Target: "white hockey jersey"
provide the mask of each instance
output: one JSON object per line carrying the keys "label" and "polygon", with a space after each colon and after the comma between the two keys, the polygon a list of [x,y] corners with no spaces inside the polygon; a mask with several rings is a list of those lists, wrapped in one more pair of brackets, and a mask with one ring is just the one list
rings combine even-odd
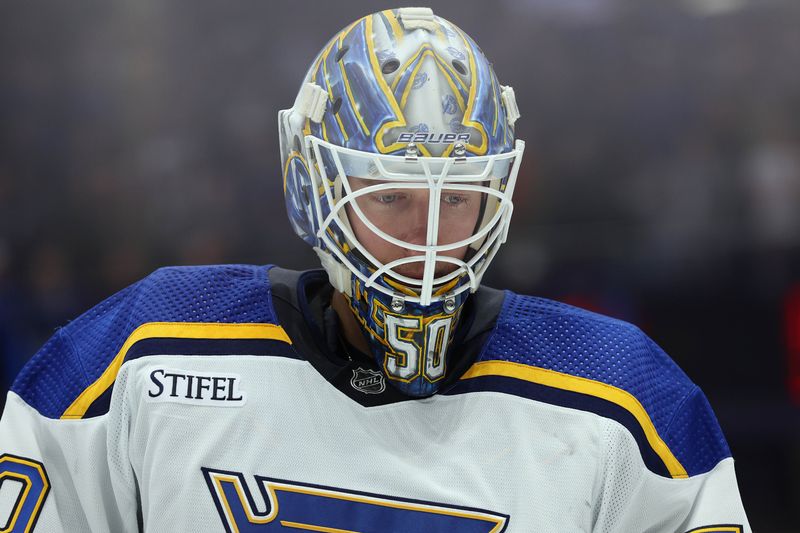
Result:
{"label": "white hockey jersey", "polygon": [[299,273],[268,267],[230,265],[162,269],[110,298],[58,331],[27,365],[12,386],[0,425],[0,532],[264,532],[271,531],[362,532],[697,532],[749,532],[728,448],[704,395],[651,340],[632,325],[550,301],[482,288],[468,302],[454,346],[461,353],[439,393],[426,399],[408,399],[387,384],[381,371],[368,359],[343,356],[330,346],[322,305],[330,293],[323,271]]}

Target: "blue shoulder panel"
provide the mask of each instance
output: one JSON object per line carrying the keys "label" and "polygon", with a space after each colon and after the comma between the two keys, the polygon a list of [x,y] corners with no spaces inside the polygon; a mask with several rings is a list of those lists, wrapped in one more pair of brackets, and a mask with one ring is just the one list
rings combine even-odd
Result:
{"label": "blue shoulder panel", "polygon": [[628,393],[640,403],[658,434],[689,476],[708,471],[722,459],[731,455],[712,410],[702,393],[664,352],[638,328],[628,323],[546,299],[523,296],[508,292],[493,335],[481,357],[481,361],[509,361],[578,377],[609,385]]}
{"label": "blue shoulder panel", "polygon": [[155,322],[230,323],[277,323],[276,314],[272,306],[267,266],[235,265],[161,268],[142,280],[112,296],[60,329],[34,356],[18,375],[11,389],[44,416],[58,419],[82,391],[103,374],[133,331],[142,324]]}

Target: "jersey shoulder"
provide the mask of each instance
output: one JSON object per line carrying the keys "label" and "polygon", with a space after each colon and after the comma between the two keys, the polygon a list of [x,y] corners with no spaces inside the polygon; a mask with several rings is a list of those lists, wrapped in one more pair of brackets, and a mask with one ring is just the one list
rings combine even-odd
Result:
{"label": "jersey shoulder", "polygon": [[642,449],[645,461],[652,470],[673,477],[684,477],[708,471],[730,453],[715,416],[703,393],[659,346],[637,327],[629,323],[550,300],[507,292],[494,332],[482,354],[474,372],[492,374],[508,387],[526,391],[536,399],[591,411],[619,421],[631,431]]}
{"label": "jersey shoulder", "polygon": [[102,413],[118,370],[124,361],[154,353],[165,353],[179,341],[181,351],[185,352],[189,344],[200,353],[214,350],[208,343],[239,341],[242,349],[253,349],[248,343],[274,338],[281,341],[288,340],[278,325],[272,303],[268,272],[271,266],[237,265],[164,267],[110,297],[58,330],[25,366],[10,389],[43,415],[52,418],[78,418]]}
{"label": "jersey shoulder", "polygon": [[598,381],[628,390],[657,383],[667,387],[677,397],[665,401],[664,405],[672,405],[694,387],[688,378],[662,350],[637,327],[630,323],[551,300],[508,292],[498,317],[496,330],[483,357],[547,369],[564,374]]}

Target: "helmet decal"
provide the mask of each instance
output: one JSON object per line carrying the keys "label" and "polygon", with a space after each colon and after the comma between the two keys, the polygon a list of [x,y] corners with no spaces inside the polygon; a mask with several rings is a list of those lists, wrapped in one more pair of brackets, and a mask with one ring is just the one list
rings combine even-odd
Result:
{"label": "helmet decal", "polygon": [[[307,77],[328,93],[328,112],[319,124],[307,121],[306,126],[310,133],[329,142],[354,149],[386,154],[404,152],[407,143],[398,142],[399,134],[431,125],[417,119],[425,116],[428,110],[425,105],[414,105],[435,95],[440,105],[448,101],[447,121],[442,121],[435,127],[436,133],[473,133],[465,149],[476,155],[499,153],[512,149],[513,138],[500,97],[499,85],[490,65],[476,44],[458,28],[436,16],[440,29],[431,34],[423,30],[404,31],[397,19],[397,10],[388,10],[359,19],[331,39],[312,65]],[[449,156],[452,146],[437,151],[424,143],[419,146],[421,156]]]}

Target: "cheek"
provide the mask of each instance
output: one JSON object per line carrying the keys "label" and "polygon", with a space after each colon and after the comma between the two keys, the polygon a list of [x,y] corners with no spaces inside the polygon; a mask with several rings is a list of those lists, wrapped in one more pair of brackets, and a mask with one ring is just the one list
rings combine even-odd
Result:
{"label": "cheek", "polygon": [[[442,244],[449,244],[465,240],[471,237],[474,233],[478,219],[479,209],[475,208],[462,213],[455,211],[451,214],[442,217],[440,221],[439,232],[439,242]],[[452,253],[448,252],[446,255],[457,256],[455,249]],[[465,247],[458,250],[467,249]]]}
{"label": "cheek", "polygon": [[353,214],[350,206],[346,206],[347,214],[350,225],[356,238],[363,247],[377,259],[384,263],[400,257],[398,251],[400,248],[388,242],[374,233],[363,223],[359,217]]}

